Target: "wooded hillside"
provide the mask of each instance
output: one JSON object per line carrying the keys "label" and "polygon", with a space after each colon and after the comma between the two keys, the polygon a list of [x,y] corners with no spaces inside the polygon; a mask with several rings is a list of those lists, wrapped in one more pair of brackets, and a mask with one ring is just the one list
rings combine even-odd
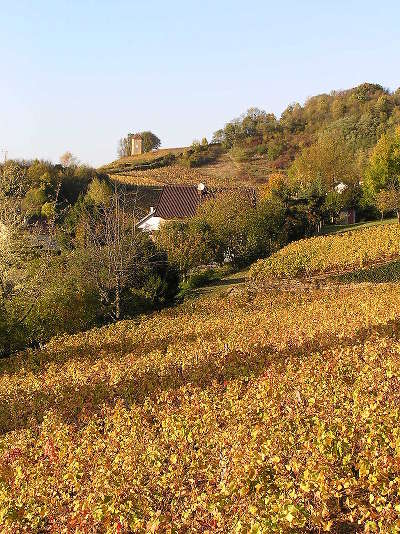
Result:
{"label": "wooded hillside", "polygon": [[312,145],[321,137],[342,139],[363,168],[369,150],[374,146],[382,134],[400,124],[400,90],[391,92],[378,84],[365,83],[352,89],[335,91],[310,97],[303,105],[296,103],[290,104],[278,119],[274,114],[252,107],[244,114],[228,123],[214,134],[213,143],[217,143],[218,150],[196,143],[191,147],[176,149],[164,149],[143,155],[124,158],[101,168],[106,172],[124,182],[141,184],[190,183],[205,181],[215,185],[238,183],[264,184],[271,173],[286,171],[303,149]]}

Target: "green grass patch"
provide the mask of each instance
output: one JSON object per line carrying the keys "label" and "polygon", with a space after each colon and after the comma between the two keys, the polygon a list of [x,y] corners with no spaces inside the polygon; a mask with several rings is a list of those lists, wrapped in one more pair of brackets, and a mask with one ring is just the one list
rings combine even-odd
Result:
{"label": "green grass patch", "polygon": [[375,283],[396,282],[400,282],[400,260],[394,260],[394,261],[380,265],[358,270],[350,273],[347,273],[333,277],[333,279],[341,283],[361,283],[366,282]]}
{"label": "green grass patch", "polygon": [[375,221],[360,222],[352,224],[342,225],[326,225],[322,228],[321,235],[327,235],[355,230],[359,230],[370,227],[388,224],[393,224],[397,222],[397,218],[391,218]]}

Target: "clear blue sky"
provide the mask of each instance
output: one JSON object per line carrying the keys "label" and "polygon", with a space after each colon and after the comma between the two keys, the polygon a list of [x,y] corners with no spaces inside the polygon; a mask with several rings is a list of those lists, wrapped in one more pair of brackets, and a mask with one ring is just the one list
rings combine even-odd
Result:
{"label": "clear blue sky", "polygon": [[399,87],[400,39],[400,2],[396,0],[381,2],[365,0],[255,0],[251,2],[231,0],[198,1],[134,0],[0,0],[0,50],[1,54],[0,113],[0,148],[8,147],[9,157],[58,159],[63,152],[70,150],[83,162],[96,165],[115,159],[118,139],[129,131],[152,130],[161,138],[164,147],[189,145],[194,138],[209,137],[226,122],[254,105],[279,115],[291,101],[303,102],[308,96],[354,86],[365,81],[376,82],[392,89]]}

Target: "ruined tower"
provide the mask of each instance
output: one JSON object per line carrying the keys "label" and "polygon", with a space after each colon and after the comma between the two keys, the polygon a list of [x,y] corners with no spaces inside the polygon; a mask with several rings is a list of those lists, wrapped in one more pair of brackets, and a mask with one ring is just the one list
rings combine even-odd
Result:
{"label": "ruined tower", "polygon": [[141,135],[139,134],[134,134],[131,139],[132,146],[131,147],[131,154],[133,155],[142,154],[143,152],[143,139]]}

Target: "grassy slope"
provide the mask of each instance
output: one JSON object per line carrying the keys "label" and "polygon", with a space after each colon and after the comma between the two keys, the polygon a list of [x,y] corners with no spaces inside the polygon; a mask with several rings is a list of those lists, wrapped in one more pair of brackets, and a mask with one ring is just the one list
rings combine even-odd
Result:
{"label": "grassy slope", "polygon": [[390,218],[386,219],[374,221],[362,222],[346,225],[325,225],[322,229],[321,235],[327,235],[337,233],[345,232],[355,230],[359,230],[375,226],[390,224],[394,224],[397,223],[397,218]]}
{"label": "grassy slope", "polygon": [[400,452],[400,285],[389,283],[378,284],[366,283],[300,291],[265,291],[258,286],[235,290],[228,295],[217,292],[135,322],[131,321],[50,342],[45,349],[20,355],[2,364],[0,379],[0,526],[2,532],[146,532],[287,533],[311,531],[354,532],[357,528],[388,533],[400,523],[400,467],[397,459]]}

